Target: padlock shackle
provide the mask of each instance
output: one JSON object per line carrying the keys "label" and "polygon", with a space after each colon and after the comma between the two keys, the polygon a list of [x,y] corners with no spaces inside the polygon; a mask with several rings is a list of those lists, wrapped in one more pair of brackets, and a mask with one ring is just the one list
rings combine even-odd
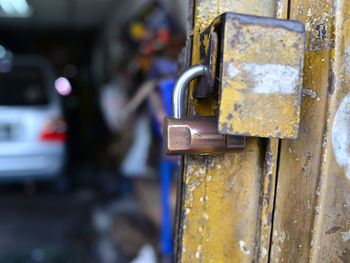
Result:
{"label": "padlock shackle", "polygon": [[200,65],[196,65],[192,66],[183,72],[180,76],[176,81],[174,85],[172,96],[172,113],[173,117],[178,119],[182,117],[184,117],[183,109],[184,103],[184,97],[185,91],[188,85],[194,78],[202,76],[206,74],[209,74],[208,68],[206,66],[199,64]]}

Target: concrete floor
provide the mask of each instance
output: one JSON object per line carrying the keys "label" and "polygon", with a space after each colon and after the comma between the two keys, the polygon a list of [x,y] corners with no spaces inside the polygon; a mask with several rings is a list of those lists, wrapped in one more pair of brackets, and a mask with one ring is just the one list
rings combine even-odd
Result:
{"label": "concrete floor", "polygon": [[88,217],[88,211],[92,204],[91,199],[88,195],[76,194],[49,194],[51,193],[27,195],[20,191],[13,193],[0,194],[0,259],[5,255],[16,253],[24,253],[30,251],[37,251],[44,248],[51,247],[61,247],[65,245],[74,231],[84,220],[84,216]]}

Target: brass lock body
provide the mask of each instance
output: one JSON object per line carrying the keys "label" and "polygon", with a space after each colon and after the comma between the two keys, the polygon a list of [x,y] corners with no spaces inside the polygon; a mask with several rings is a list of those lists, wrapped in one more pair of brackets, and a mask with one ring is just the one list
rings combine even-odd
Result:
{"label": "brass lock body", "polygon": [[169,155],[182,154],[212,154],[243,151],[245,144],[245,138],[241,136],[230,136],[219,134],[217,131],[217,118],[213,116],[198,116],[194,117],[187,117],[178,119],[174,118],[165,118],[163,126],[164,142],[164,152]]}

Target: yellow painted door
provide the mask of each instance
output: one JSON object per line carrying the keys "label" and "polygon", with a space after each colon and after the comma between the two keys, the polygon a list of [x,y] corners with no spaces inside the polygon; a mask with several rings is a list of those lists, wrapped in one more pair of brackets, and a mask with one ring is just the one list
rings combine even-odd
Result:
{"label": "yellow painted door", "polygon": [[[179,188],[176,235],[176,262],[350,262],[350,85],[350,0],[193,0],[190,4],[191,13],[186,50],[187,54],[187,66],[198,64],[200,55],[200,34],[211,22],[217,16],[225,12],[231,12],[277,18],[298,20],[304,23],[306,34],[306,48],[300,133],[298,140],[282,140],[247,137],[244,152],[221,155],[195,156],[184,156]],[[189,89],[188,115],[217,115],[217,99],[196,99],[192,96],[195,83]]]}

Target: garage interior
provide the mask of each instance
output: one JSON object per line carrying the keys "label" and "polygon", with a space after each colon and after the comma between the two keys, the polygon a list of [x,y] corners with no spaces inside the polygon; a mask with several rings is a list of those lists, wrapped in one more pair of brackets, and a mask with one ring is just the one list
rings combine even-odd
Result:
{"label": "garage interior", "polygon": [[[177,71],[178,55],[185,44],[188,2],[168,0],[159,1],[145,0],[0,0],[0,53],[5,52],[1,59],[35,56],[45,60],[53,70],[55,81],[50,88],[58,94],[62,117],[66,125],[64,144],[64,165],[58,176],[37,178],[32,172],[28,177],[24,171],[19,178],[0,177],[1,196],[0,201],[0,262],[6,263],[19,262],[97,262],[101,263],[118,262],[171,262],[174,211],[176,191],[176,181],[177,157],[166,158],[162,152],[161,119],[169,113],[169,96]],[[63,89],[59,87],[59,80],[64,80]],[[0,105],[0,126],[1,122],[1,108],[10,106]]]}

